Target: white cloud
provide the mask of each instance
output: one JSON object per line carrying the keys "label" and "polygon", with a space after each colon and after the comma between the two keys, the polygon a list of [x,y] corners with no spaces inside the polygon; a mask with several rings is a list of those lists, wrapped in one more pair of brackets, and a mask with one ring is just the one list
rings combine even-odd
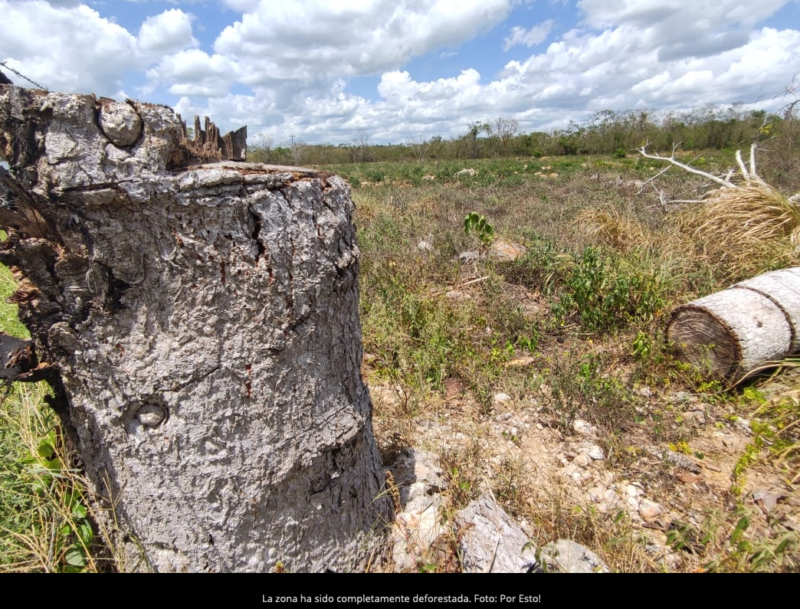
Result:
{"label": "white cloud", "polygon": [[156,68],[149,70],[147,74],[149,78],[167,84],[170,93],[186,96],[204,96],[211,97],[225,95],[231,86],[237,79],[237,64],[229,58],[214,54],[210,55],[197,49],[190,49],[165,57]]}
{"label": "white cloud", "polygon": [[52,90],[89,92],[118,97],[122,96],[122,80],[126,71],[143,69],[164,53],[195,45],[188,15],[176,9],[148,18],[142,26],[138,38],[121,26],[105,18],[84,4],[64,0],[0,1],[0,59],[7,60],[9,65]]}
{"label": "white cloud", "polygon": [[554,20],[549,20],[532,27],[528,30],[518,26],[514,26],[511,30],[511,34],[504,39],[503,51],[507,51],[516,46],[523,45],[527,47],[531,47],[539,44],[545,41],[548,37],[554,25]]}
{"label": "white cloud", "polygon": [[169,53],[189,47],[196,47],[199,43],[193,38],[191,19],[189,15],[178,9],[170,9],[158,15],[147,18],[140,28],[138,39],[140,49],[146,53]]}
{"label": "white cloud", "polygon": [[696,56],[706,56],[732,49],[747,43],[748,31],[786,5],[791,0],[760,0],[756,2],[743,2],[739,0],[665,0],[658,2],[647,0],[579,0],[577,5],[584,15],[584,24],[596,29],[630,28],[639,34],[643,47],[650,49],[659,48],[660,59],[667,60]]}
{"label": "white cloud", "polygon": [[[192,34],[193,17],[176,8],[146,19],[136,35],[76,2],[0,0],[0,58],[51,88],[113,95],[122,89],[122,74],[131,70],[147,74],[147,95],[166,90],[180,98],[176,107],[187,118],[208,113],[223,130],[247,124],[252,135],[262,131],[281,143],[292,134],[311,142],[349,142],[358,131],[368,131],[371,142],[402,141],[463,134],[471,122],[500,116],[517,119],[525,130],[559,128],[604,109],[659,108],[687,109],[710,103],[752,102],[784,89],[800,64],[800,31],[757,26],[789,0],[766,0],[750,6],[737,0],[664,0],[658,4],[643,0],[580,0],[581,24],[552,41],[544,51],[529,51],[527,58],[508,62],[497,75],[465,66],[457,72],[426,80],[418,79],[408,66],[409,59],[459,51],[459,57],[470,57],[460,46],[502,23],[524,0],[375,0],[336,2],[317,0],[223,0],[235,22],[223,28],[211,49],[201,49]],[[504,47],[533,47],[547,40],[556,25],[548,21],[528,29],[510,28]],[[347,84],[354,76],[378,75],[376,100],[348,93]]]}
{"label": "white cloud", "polygon": [[324,88],[335,78],[374,74],[398,68],[411,59],[442,47],[455,47],[505,20],[511,8],[511,0],[372,0],[365,2],[331,2],[327,0],[286,0],[279,2],[263,0],[255,9],[244,14],[240,20],[225,28],[215,42],[214,52],[234,58],[243,65],[244,83],[250,86],[278,86],[284,83],[309,87],[318,86]]}

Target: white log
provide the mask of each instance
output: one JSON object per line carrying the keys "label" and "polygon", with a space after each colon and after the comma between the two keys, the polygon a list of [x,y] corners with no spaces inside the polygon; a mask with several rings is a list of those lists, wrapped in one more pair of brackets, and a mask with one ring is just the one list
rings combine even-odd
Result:
{"label": "white log", "polygon": [[792,268],[765,274],[679,307],[673,311],[667,327],[667,337],[680,357],[717,378],[738,378],[768,363],[780,360],[800,348],[800,269]]}

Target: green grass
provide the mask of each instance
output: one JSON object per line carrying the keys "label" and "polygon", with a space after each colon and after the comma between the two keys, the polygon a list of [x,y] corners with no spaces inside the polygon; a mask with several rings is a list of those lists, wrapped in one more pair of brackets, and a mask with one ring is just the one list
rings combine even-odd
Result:
{"label": "green grass", "polygon": [[[5,388],[0,406],[0,572],[77,572],[98,570],[96,528],[90,517],[85,484],[79,472],[71,470],[65,462],[58,418],[43,400],[51,393],[48,384],[41,382],[36,384],[18,383]],[[30,338],[27,330],[18,319],[16,306],[5,302],[17,286],[8,268],[0,265],[0,331],[22,338]]]}

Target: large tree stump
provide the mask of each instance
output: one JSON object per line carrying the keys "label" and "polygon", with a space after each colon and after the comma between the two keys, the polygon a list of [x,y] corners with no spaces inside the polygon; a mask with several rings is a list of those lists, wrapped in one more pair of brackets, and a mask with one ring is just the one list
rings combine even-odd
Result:
{"label": "large tree stump", "polygon": [[345,181],[335,176],[304,169],[228,163],[184,167],[192,154],[182,147],[182,124],[168,107],[97,100],[93,96],[55,94],[0,85],[0,148],[15,176],[4,178],[10,199],[2,215],[10,235],[0,255],[22,282],[15,298],[41,361],[58,367],[69,407],[62,417],[75,437],[87,473],[129,535],[116,539],[128,554],[127,568],[188,571],[266,571],[280,561],[291,571],[358,568],[371,534],[381,526],[391,507],[379,497],[383,477],[371,427],[371,401],[360,375],[362,353],[358,308],[358,249],[354,240],[353,207]]}
{"label": "large tree stump", "polygon": [[800,348],[800,268],[792,268],[767,273],[735,285],[728,289],[699,299],[674,309],[667,327],[667,337],[682,358],[708,373],[710,377],[725,378],[740,377],[768,363],[782,359]]}

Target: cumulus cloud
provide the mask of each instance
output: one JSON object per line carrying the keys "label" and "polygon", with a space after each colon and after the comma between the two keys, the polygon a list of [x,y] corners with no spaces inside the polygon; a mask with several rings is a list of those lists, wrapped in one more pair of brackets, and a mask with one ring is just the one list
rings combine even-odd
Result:
{"label": "cumulus cloud", "polygon": [[140,29],[138,37],[139,48],[146,53],[171,53],[189,47],[196,47],[198,43],[193,37],[191,19],[189,15],[178,9],[170,9],[158,15],[149,17],[145,20]]}
{"label": "cumulus cloud", "polygon": [[504,39],[503,51],[508,51],[515,46],[523,45],[527,47],[531,47],[539,44],[545,41],[548,37],[554,25],[554,20],[548,20],[540,24],[527,29],[517,26],[512,27],[510,35]]}
{"label": "cumulus cloud", "polygon": [[726,51],[746,44],[749,30],[781,9],[791,0],[762,0],[757,3],[744,3],[739,0],[668,0],[656,3],[648,0],[578,0],[578,7],[583,13],[585,24],[595,29],[617,28],[622,27],[637,32],[645,48],[652,49],[658,48],[660,59],[667,60],[696,56],[706,56]]}
{"label": "cumulus cloud", "polygon": [[103,17],[95,10],[79,2],[48,0],[0,0],[0,57],[13,67],[52,90],[71,91],[93,91],[101,95],[122,96],[123,77],[126,71],[141,70],[165,53],[197,44],[192,35],[190,17],[178,9],[173,9],[147,19],[142,25],[138,37],[119,25]]}
{"label": "cumulus cloud", "polygon": [[[249,86],[276,86],[283,83],[324,88],[336,78],[375,74],[398,68],[411,59],[443,47],[454,47],[497,25],[506,19],[511,9],[511,0],[432,0],[428,2],[413,0],[374,0],[358,3],[343,3],[324,0],[286,0],[278,2],[264,0],[238,21],[223,30],[213,46],[217,54],[233,57],[248,69],[242,69],[243,82]],[[244,7],[246,3],[228,1],[228,5]]]}
{"label": "cumulus cloud", "polygon": [[[316,0],[222,0],[233,23],[221,28],[212,48],[201,48],[193,36],[191,16],[177,7],[146,19],[136,33],[127,30],[78,2],[0,0],[0,58],[51,88],[115,95],[127,70],[146,74],[151,93],[166,91],[178,98],[176,107],[185,117],[208,113],[224,130],[247,124],[253,134],[263,132],[282,143],[291,135],[313,142],[349,142],[358,131],[368,131],[372,142],[397,142],[463,134],[471,122],[500,116],[517,119],[524,130],[559,128],[604,109],[659,108],[685,109],[711,103],[751,102],[784,88],[800,64],[800,31],[758,27],[790,0],[764,0],[756,4],[725,0],[579,0],[579,25],[552,40],[545,50],[533,48],[549,40],[556,25],[550,20],[528,28],[516,26],[507,31],[504,49],[523,47],[533,49],[495,73],[464,65],[440,78],[420,79],[409,66],[411,58],[441,56],[503,23],[514,10],[522,10],[523,0],[367,0],[359,3]],[[377,76],[375,99],[348,93],[348,82],[360,76]]]}

